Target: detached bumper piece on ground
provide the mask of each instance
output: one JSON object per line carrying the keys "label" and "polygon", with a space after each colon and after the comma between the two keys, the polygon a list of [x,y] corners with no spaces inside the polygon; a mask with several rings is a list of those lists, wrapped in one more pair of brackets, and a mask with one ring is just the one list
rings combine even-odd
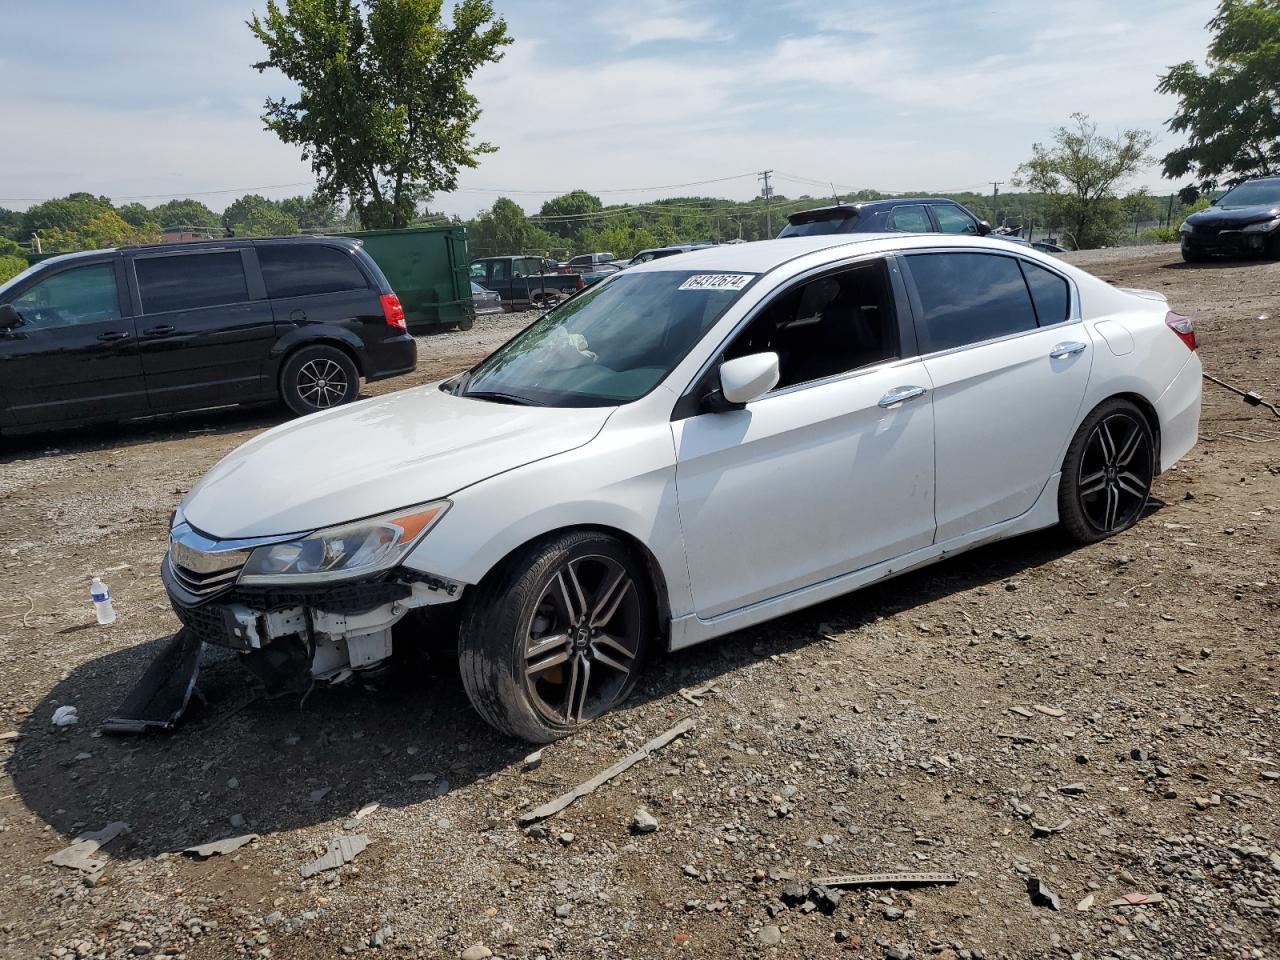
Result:
{"label": "detached bumper piece on ground", "polygon": [[153,730],[168,730],[173,728],[186,710],[196,685],[204,643],[193,630],[183,628],[176,633],[149,666],[134,688],[113,714],[101,725],[104,731],[114,733],[143,733]]}

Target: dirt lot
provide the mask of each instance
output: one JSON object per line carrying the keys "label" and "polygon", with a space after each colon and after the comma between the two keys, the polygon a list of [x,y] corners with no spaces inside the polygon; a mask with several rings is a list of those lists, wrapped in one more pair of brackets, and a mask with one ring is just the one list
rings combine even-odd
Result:
{"label": "dirt lot", "polygon": [[[280,418],[279,411],[228,411],[10,443],[0,455],[0,955],[7,957],[333,957],[373,949],[410,957],[893,957],[1280,957],[1280,419],[1207,386],[1201,446],[1157,483],[1151,512],[1133,531],[1088,549],[1068,549],[1053,531],[999,544],[820,607],[659,661],[624,710],[546,751],[538,769],[525,770],[526,746],[497,737],[474,716],[447,659],[356,688],[317,690],[304,702],[258,700],[235,664],[214,656],[200,679],[205,699],[176,735],[118,739],[95,732],[176,625],[158,577],[169,513],[181,494],[223,454]],[[1198,318],[1207,370],[1280,400],[1280,264],[1261,263],[1184,267],[1171,247],[1081,254],[1082,264],[1118,283],[1166,290],[1175,308]],[[515,817],[609,765],[686,716],[694,730],[538,829],[520,831]],[[518,317],[423,340],[420,382],[457,370],[516,330]],[[815,876],[903,870],[959,872],[956,885],[849,891],[839,900],[808,888]],[[79,833],[120,820],[130,827],[104,848],[105,869],[96,877],[44,862]],[[298,867],[350,832],[367,835],[370,847],[343,869],[303,880]],[[120,621],[105,630],[94,623],[86,583],[97,572],[114,588]],[[200,861],[179,854],[185,846],[252,831],[260,837],[234,854]],[[1027,878],[1036,877],[1059,898],[1061,910],[1032,903]],[[78,707],[80,724],[56,730],[49,719],[63,703]],[[639,806],[657,818],[656,833],[628,832]],[[1164,896],[1154,906],[1110,906],[1134,891]],[[381,805],[348,829],[354,810]]]}

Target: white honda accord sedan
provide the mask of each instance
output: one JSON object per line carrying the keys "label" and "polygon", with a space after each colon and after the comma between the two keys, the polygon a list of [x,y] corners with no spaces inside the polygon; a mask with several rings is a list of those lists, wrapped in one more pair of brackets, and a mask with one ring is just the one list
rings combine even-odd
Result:
{"label": "white honda accord sedan", "polygon": [[383,665],[397,646],[424,643],[444,630],[456,637],[463,684],[480,715],[501,730],[537,742],[561,737],[626,699],[649,652],[688,646],[836,596],[977,545],[1057,524],[1080,543],[1101,540],[1140,520],[1154,476],[1190,451],[1198,435],[1201,372],[1193,327],[1156,293],[1117,288],[1047,255],[990,239],[853,233],[709,248],[631,268],[568,299],[467,372],[445,381],[318,413],[268,431],[228,455],[195,486],[175,514],[163,575],[177,615],[201,640],[240,650],[244,665],[275,690],[297,689]]}

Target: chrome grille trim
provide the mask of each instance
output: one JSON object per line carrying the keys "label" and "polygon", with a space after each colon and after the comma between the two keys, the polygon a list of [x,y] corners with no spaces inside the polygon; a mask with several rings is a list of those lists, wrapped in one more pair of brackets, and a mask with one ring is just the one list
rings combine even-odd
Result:
{"label": "chrome grille trim", "polygon": [[170,533],[167,561],[169,570],[178,586],[202,600],[231,590],[254,549],[259,546],[296,539],[307,534],[289,534],[281,536],[228,540],[218,540],[202,533],[184,521],[173,528]]}

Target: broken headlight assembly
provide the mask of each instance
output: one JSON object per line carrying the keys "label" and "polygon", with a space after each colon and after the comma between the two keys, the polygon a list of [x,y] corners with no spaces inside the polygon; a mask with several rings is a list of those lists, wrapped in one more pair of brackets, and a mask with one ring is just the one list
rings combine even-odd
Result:
{"label": "broken headlight assembly", "polygon": [[258,547],[253,550],[239,578],[240,584],[285,584],[309,581],[339,580],[381,571],[395,566],[447,511],[450,501],[442,500],[388,514],[317,531],[299,538]]}

